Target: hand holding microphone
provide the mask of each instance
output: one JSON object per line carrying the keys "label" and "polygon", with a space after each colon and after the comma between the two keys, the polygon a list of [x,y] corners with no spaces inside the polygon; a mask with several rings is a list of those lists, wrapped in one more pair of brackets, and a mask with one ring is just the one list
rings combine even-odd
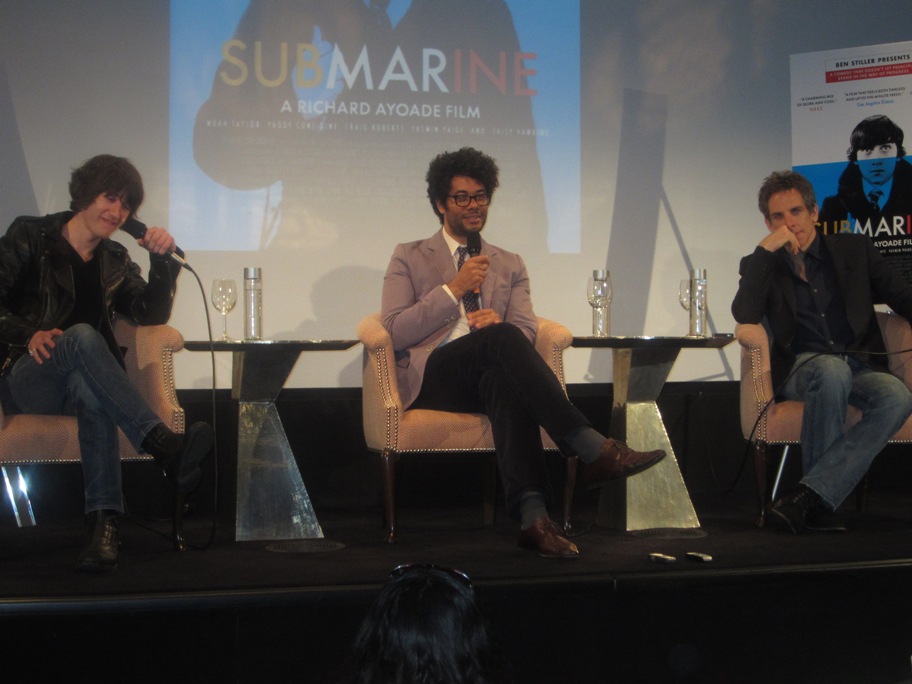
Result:
{"label": "hand holding microphone", "polygon": [[164,228],[149,228],[143,223],[131,216],[120,228],[142,244],[142,246],[152,253],[169,256],[176,261],[183,267],[189,269],[189,265],[181,256],[182,252],[177,246],[173,237]]}
{"label": "hand holding microphone", "polygon": [[[475,232],[469,232],[467,236],[467,249],[469,257],[475,257],[480,255],[481,249],[481,239],[479,233]],[[474,294],[480,294],[480,290],[477,285],[474,290]]]}
{"label": "hand holding microphone", "polygon": [[[481,242],[480,235],[476,232],[468,232],[466,246],[468,255],[473,261],[467,263],[474,272],[475,268],[480,278],[479,284],[474,287],[473,291],[478,297],[478,303],[480,307],[480,284],[486,277],[489,266],[489,258],[481,255]],[[485,309],[479,308],[472,311],[466,310],[466,316],[471,330],[476,330],[502,322],[500,315],[492,309]]]}
{"label": "hand holding microphone", "polygon": [[480,254],[480,241],[469,240],[466,246],[467,258],[462,265],[455,278],[447,284],[451,291],[458,299],[468,293],[479,293],[480,284],[484,281],[489,265],[489,257]]}

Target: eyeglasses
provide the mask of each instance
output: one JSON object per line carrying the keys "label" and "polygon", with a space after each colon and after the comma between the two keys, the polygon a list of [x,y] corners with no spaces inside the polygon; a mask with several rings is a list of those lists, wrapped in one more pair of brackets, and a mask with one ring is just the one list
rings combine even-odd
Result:
{"label": "eyeglasses", "polygon": [[460,570],[431,564],[416,564],[403,564],[396,567],[390,572],[388,578],[392,580],[418,570],[431,570],[440,572],[448,575],[452,577],[468,588],[473,589],[471,578],[465,573]]}
{"label": "eyeglasses", "polygon": [[474,195],[469,195],[466,193],[460,193],[448,196],[453,199],[457,207],[463,208],[469,206],[471,200],[474,200],[479,207],[488,205],[490,200],[488,193],[481,192]]}

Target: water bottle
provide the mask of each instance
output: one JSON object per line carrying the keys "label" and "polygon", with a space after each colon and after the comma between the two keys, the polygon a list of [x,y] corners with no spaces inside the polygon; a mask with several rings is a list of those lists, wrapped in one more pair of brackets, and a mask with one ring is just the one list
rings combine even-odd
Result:
{"label": "water bottle", "polygon": [[244,267],[244,289],[245,297],[244,301],[245,309],[244,340],[260,340],[262,333],[262,290],[261,267]]}
{"label": "water bottle", "polygon": [[705,337],[708,333],[706,320],[707,302],[707,282],[705,269],[691,269],[690,276],[689,329],[689,336]]}

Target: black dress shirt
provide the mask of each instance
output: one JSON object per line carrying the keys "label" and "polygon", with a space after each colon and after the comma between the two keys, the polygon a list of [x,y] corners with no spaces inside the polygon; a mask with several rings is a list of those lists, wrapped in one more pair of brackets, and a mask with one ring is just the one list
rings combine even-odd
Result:
{"label": "black dress shirt", "polygon": [[[784,252],[784,257],[788,262],[795,281],[796,313],[796,331],[791,345],[793,353],[812,352],[843,352],[848,348],[854,337],[846,312],[845,304],[840,294],[835,271],[830,257],[823,240],[815,239],[807,250],[794,257]],[[803,275],[799,259],[803,261]]]}

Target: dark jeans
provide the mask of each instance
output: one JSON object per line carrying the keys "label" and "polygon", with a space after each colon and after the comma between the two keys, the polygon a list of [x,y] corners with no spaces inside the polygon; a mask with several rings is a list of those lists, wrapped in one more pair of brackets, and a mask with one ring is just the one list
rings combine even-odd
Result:
{"label": "dark jeans", "polygon": [[74,415],[77,419],[80,451],[85,483],[85,512],[107,509],[123,513],[122,478],[117,429],[121,428],[138,451],[144,437],[161,420],[147,405],[121,366],[111,353],[102,335],[89,325],[79,324],[71,327],[55,340],[56,347],[51,351],[51,358],[40,364],[28,356],[19,359],[6,378],[10,392],[22,413],[53,415]]}
{"label": "dark jeans", "polygon": [[566,449],[566,440],[591,423],[569,401],[557,377],[521,331],[511,324],[500,323],[463,336],[435,350],[428,359],[419,395],[410,407],[457,412],[485,413],[491,421],[497,459],[509,513],[518,519],[521,496],[528,491],[541,492],[551,507],[553,495],[547,472],[539,427],[543,428],[562,449]]}

